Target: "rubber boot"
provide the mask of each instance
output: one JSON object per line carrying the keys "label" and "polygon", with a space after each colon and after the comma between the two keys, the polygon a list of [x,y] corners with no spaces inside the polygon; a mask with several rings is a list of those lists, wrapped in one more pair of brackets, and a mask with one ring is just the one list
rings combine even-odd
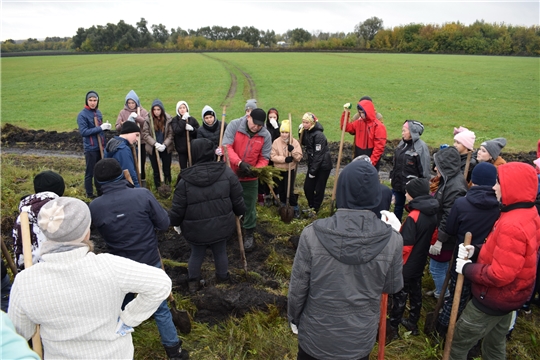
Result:
{"label": "rubber boot", "polygon": [[419,330],[417,326],[418,325],[414,323],[409,319],[403,319],[402,318],[401,323],[407,330],[407,331],[411,331],[411,335],[416,336],[420,335],[419,334]]}
{"label": "rubber boot", "polygon": [[254,229],[245,229],[244,244],[244,248],[245,252],[249,252],[253,251],[254,247]]}
{"label": "rubber boot", "polygon": [[178,345],[177,345],[170,347],[164,345],[164,348],[169,359],[172,360],[188,360],[189,358],[189,353],[187,350],[183,350],[181,347],[181,343],[179,341]]}
{"label": "rubber boot", "polygon": [[188,282],[189,293],[193,294],[197,292],[200,288],[201,287],[200,278],[195,278],[197,279],[189,279]]}

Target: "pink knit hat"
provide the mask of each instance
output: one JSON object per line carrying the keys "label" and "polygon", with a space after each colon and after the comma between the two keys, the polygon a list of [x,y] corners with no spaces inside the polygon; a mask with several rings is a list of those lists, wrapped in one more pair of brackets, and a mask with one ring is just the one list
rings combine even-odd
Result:
{"label": "pink knit hat", "polygon": [[454,140],[457,141],[467,148],[467,149],[472,150],[474,149],[475,135],[475,133],[471,131],[467,130],[458,133],[454,136]]}
{"label": "pink knit hat", "polygon": [[539,169],[540,167],[540,158],[539,158],[535,160],[533,162]]}
{"label": "pink knit hat", "polygon": [[455,128],[454,126],[454,130],[453,135],[455,135],[464,131],[468,131],[468,129],[462,126],[458,127],[460,128]]}

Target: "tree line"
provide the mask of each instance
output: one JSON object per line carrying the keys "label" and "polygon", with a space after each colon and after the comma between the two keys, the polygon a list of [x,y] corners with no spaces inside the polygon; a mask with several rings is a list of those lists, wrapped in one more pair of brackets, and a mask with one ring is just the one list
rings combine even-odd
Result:
{"label": "tree line", "polygon": [[480,21],[467,25],[455,22],[438,25],[411,24],[397,26],[393,28],[384,28],[382,19],[373,17],[357,24],[352,32],[329,33],[319,30],[311,32],[301,28],[296,28],[279,35],[272,30],[261,30],[252,26],[246,27],[233,26],[229,28],[216,26],[185,30],[179,27],[169,30],[162,24],[148,26],[147,21],[143,18],[133,26],[121,20],[116,24],[99,25],[88,28],[79,28],[72,38],[47,37],[43,42],[31,38],[19,44],[10,39],[1,43],[1,52],[41,51],[45,50],[87,52],[171,51],[238,50],[242,49],[277,48],[285,47],[302,50],[366,50],[411,53],[430,53],[492,55],[513,55],[536,56],[540,55],[540,26],[536,25],[528,27],[491,23]]}

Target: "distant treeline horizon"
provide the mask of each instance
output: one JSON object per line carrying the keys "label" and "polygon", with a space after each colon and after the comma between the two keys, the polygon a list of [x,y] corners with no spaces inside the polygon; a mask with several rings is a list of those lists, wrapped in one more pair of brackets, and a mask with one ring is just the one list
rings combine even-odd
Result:
{"label": "distant treeline horizon", "polygon": [[456,22],[439,25],[410,24],[384,28],[382,18],[372,17],[354,26],[354,31],[347,33],[343,32],[331,33],[318,30],[313,32],[300,28],[289,30],[282,34],[277,34],[272,30],[260,30],[254,27],[226,27],[216,26],[185,30],[179,27],[169,30],[163,24],[151,25],[149,31],[147,21],[143,18],[133,26],[120,20],[118,24],[97,25],[87,29],[80,27],[73,37],[47,37],[42,42],[32,37],[20,43],[10,39],[6,40],[0,45],[3,53],[46,51],[69,51],[83,53],[146,51],[184,51],[270,49],[291,48],[299,50],[349,50],[378,51],[407,53],[540,56],[540,26],[536,25],[528,27],[484,22],[479,20],[469,26]]}

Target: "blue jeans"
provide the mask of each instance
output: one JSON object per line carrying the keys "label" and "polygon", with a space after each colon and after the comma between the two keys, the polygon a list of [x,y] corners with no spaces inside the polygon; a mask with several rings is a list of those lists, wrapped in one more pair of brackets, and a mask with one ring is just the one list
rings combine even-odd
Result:
{"label": "blue jeans", "polygon": [[1,310],[7,313],[8,312],[9,298],[11,287],[11,282],[10,277],[7,273],[1,281]]}
{"label": "blue jeans", "polygon": [[392,190],[393,194],[395,198],[394,211],[394,213],[398,219],[402,222],[402,217],[405,203],[406,199],[405,193],[400,192]]}
{"label": "blue jeans", "polygon": [[[449,264],[449,262],[440,262],[433,259],[430,259],[429,269],[435,284],[435,295],[437,298],[440,294],[445,279]],[[448,295],[448,288],[447,293]]]}
{"label": "blue jeans", "polygon": [[[156,322],[157,327],[160,334],[161,342],[164,346],[168,347],[172,347],[178,345],[178,344],[182,345],[182,341],[178,337],[177,331],[173,322],[171,313],[166,300],[164,300],[153,315]],[[122,305],[122,310],[135,297],[133,293],[128,293],[125,297],[124,301]],[[154,266],[161,269],[161,263],[159,262]]]}

